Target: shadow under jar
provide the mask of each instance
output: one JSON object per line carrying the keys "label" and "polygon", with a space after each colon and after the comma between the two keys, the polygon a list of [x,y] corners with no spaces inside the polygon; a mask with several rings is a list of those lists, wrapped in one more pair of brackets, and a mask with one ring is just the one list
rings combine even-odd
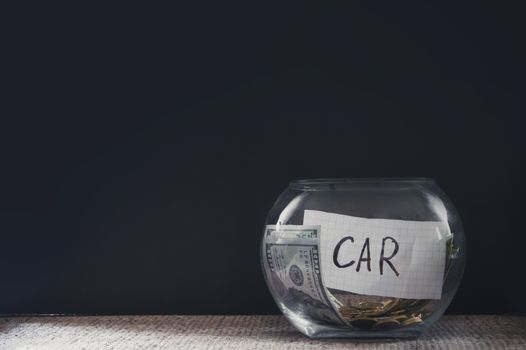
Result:
{"label": "shadow under jar", "polygon": [[267,284],[279,308],[290,322],[302,333],[312,338],[415,338],[441,317],[450,303],[460,283],[465,263],[465,237],[459,216],[452,203],[432,179],[422,178],[372,178],[368,179],[321,179],[292,181],[279,197],[269,213],[263,235],[261,249],[261,262]]}

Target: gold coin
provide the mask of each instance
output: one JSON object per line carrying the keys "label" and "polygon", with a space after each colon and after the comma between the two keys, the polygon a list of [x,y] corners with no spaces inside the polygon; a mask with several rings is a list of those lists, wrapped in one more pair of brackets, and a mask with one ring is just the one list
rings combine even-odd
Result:
{"label": "gold coin", "polygon": [[395,319],[386,319],[377,322],[374,327],[376,329],[388,329],[395,328],[399,326],[400,326],[400,322]]}
{"label": "gold coin", "polygon": [[380,302],[361,302],[358,304],[358,308],[361,309],[379,309],[384,307],[384,304]]}
{"label": "gold coin", "polygon": [[392,315],[397,315],[407,312],[405,309],[401,309],[396,311],[391,312]]}
{"label": "gold coin", "polygon": [[404,326],[407,326],[419,324],[423,322],[421,318],[417,316],[416,317],[412,317],[402,322],[403,327]]}

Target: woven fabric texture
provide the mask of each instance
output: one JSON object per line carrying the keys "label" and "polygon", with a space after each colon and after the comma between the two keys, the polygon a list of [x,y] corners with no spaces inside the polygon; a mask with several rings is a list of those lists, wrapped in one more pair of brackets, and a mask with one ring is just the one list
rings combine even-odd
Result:
{"label": "woven fabric texture", "polygon": [[516,316],[445,316],[417,340],[381,342],[359,342],[351,340],[310,340],[293,329],[282,316],[103,316],[61,317],[16,317],[0,319],[0,349],[18,350],[25,349],[230,349],[367,349],[375,350],[398,349],[526,349],[526,317]]}

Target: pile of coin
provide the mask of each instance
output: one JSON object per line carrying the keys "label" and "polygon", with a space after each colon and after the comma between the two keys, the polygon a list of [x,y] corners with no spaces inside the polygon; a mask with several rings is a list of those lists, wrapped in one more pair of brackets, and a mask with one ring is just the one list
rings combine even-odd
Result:
{"label": "pile of coin", "polygon": [[[394,298],[381,301],[359,301],[356,303],[346,303],[346,306],[339,301],[338,310],[341,316],[352,326],[361,329],[379,329],[379,330],[396,328],[408,326],[413,326],[422,323],[426,312],[422,309],[426,302],[425,300],[414,300]],[[356,295],[356,300],[362,296]]]}

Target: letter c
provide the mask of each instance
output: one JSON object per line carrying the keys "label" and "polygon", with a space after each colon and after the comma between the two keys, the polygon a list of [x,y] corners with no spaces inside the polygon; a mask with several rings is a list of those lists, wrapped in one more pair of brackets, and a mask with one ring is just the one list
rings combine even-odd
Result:
{"label": "letter c", "polygon": [[354,239],[350,236],[346,236],[339,241],[334,250],[333,257],[333,259],[334,265],[340,268],[345,268],[353,265],[356,261],[352,260],[348,263],[343,265],[339,263],[338,258],[339,251],[342,245],[345,241],[349,240],[353,243],[354,243]]}

